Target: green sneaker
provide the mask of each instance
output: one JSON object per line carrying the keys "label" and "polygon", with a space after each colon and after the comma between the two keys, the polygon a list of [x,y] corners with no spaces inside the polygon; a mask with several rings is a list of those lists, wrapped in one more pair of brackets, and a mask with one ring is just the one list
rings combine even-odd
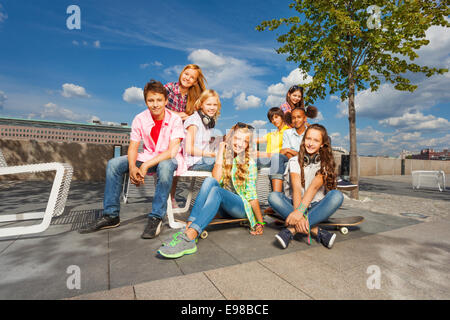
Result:
{"label": "green sneaker", "polygon": [[177,233],[176,236],[174,234],[173,240],[169,243],[161,246],[157,253],[167,258],[178,258],[186,254],[192,254],[197,251],[197,247],[195,241],[191,241],[186,235],[185,233]]}
{"label": "green sneaker", "polygon": [[[179,231],[173,234],[169,237],[164,238],[162,241],[162,245],[165,246],[169,245],[170,242],[178,237],[180,234],[185,232],[186,231],[186,227],[184,225]],[[195,243],[198,243],[198,236],[195,240]]]}

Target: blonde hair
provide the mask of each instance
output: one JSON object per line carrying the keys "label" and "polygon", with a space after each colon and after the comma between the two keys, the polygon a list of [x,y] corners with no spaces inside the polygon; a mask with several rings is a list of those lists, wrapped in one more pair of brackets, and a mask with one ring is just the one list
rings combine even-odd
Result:
{"label": "blonde hair", "polygon": [[194,109],[197,111],[201,109],[201,107],[205,101],[211,97],[216,97],[217,99],[218,104],[218,108],[215,115],[214,116],[214,120],[217,120],[220,115],[221,105],[220,98],[218,94],[215,90],[209,89],[207,89],[202,92],[200,96],[197,100],[194,105]]}
{"label": "blonde hair", "polygon": [[206,87],[205,85],[206,79],[202,72],[201,68],[195,64],[187,64],[183,69],[180,74],[178,81],[181,83],[181,76],[185,70],[190,69],[196,70],[198,74],[196,83],[193,84],[188,90],[188,96],[185,113],[191,116],[195,110],[194,105],[197,100]]}
{"label": "blonde hair", "polygon": [[237,131],[241,131],[248,135],[248,144],[245,150],[245,154],[244,159],[238,159],[240,160],[237,164],[236,177],[235,181],[239,186],[243,186],[248,177],[249,173],[249,169],[250,159],[253,154],[253,131],[246,127],[241,127],[237,125],[234,125],[229,133],[226,137],[226,141],[227,145],[224,151],[223,172],[223,182],[224,186],[232,183],[231,175],[233,163],[233,161],[236,156],[234,153],[232,145],[233,145],[233,137]]}

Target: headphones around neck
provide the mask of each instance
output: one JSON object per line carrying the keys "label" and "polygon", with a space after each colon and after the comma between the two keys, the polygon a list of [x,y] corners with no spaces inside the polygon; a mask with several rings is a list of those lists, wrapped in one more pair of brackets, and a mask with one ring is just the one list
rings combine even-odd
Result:
{"label": "headphones around neck", "polygon": [[214,118],[210,117],[202,112],[203,111],[199,110],[197,111],[201,119],[203,124],[206,126],[204,127],[211,129],[215,127],[215,122]]}
{"label": "headphones around neck", "polygon": [[306,153],[304,155],[304,166],[308,166],[310,164],[316,164],[320,162],[320,155],[321,154],[317,153],[313,155],[312,156]]}

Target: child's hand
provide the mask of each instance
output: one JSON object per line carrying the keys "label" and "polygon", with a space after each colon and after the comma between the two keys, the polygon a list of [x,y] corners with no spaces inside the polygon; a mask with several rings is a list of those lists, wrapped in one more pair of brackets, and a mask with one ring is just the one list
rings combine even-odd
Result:
{"label": "child's hand", "polygon": [[264,230],[264,229],[263,225],[259,224],[257,224],[255,228],[255,230],[250,231],[250,234],[253,235],[262,235]]}

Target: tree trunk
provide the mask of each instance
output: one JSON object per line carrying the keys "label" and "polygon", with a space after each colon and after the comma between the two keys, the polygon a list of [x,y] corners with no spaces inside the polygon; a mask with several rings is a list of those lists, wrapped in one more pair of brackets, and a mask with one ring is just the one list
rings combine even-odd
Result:
{"label": "tree trunk", "polygon": [[351,198],[355,199],[359,199],[359,186],[358,181],[359,181],[358,160],[357,152],[356,129],[356,112],[354,103],[355,95],[355,82],[353,77],[353,73],[354,72],[350,71],[349,76],[349,103],[348,107],[349,115],[349,126],[350,148],[350,182],[354,184],[358,185],[358,187],[351,192]]}

